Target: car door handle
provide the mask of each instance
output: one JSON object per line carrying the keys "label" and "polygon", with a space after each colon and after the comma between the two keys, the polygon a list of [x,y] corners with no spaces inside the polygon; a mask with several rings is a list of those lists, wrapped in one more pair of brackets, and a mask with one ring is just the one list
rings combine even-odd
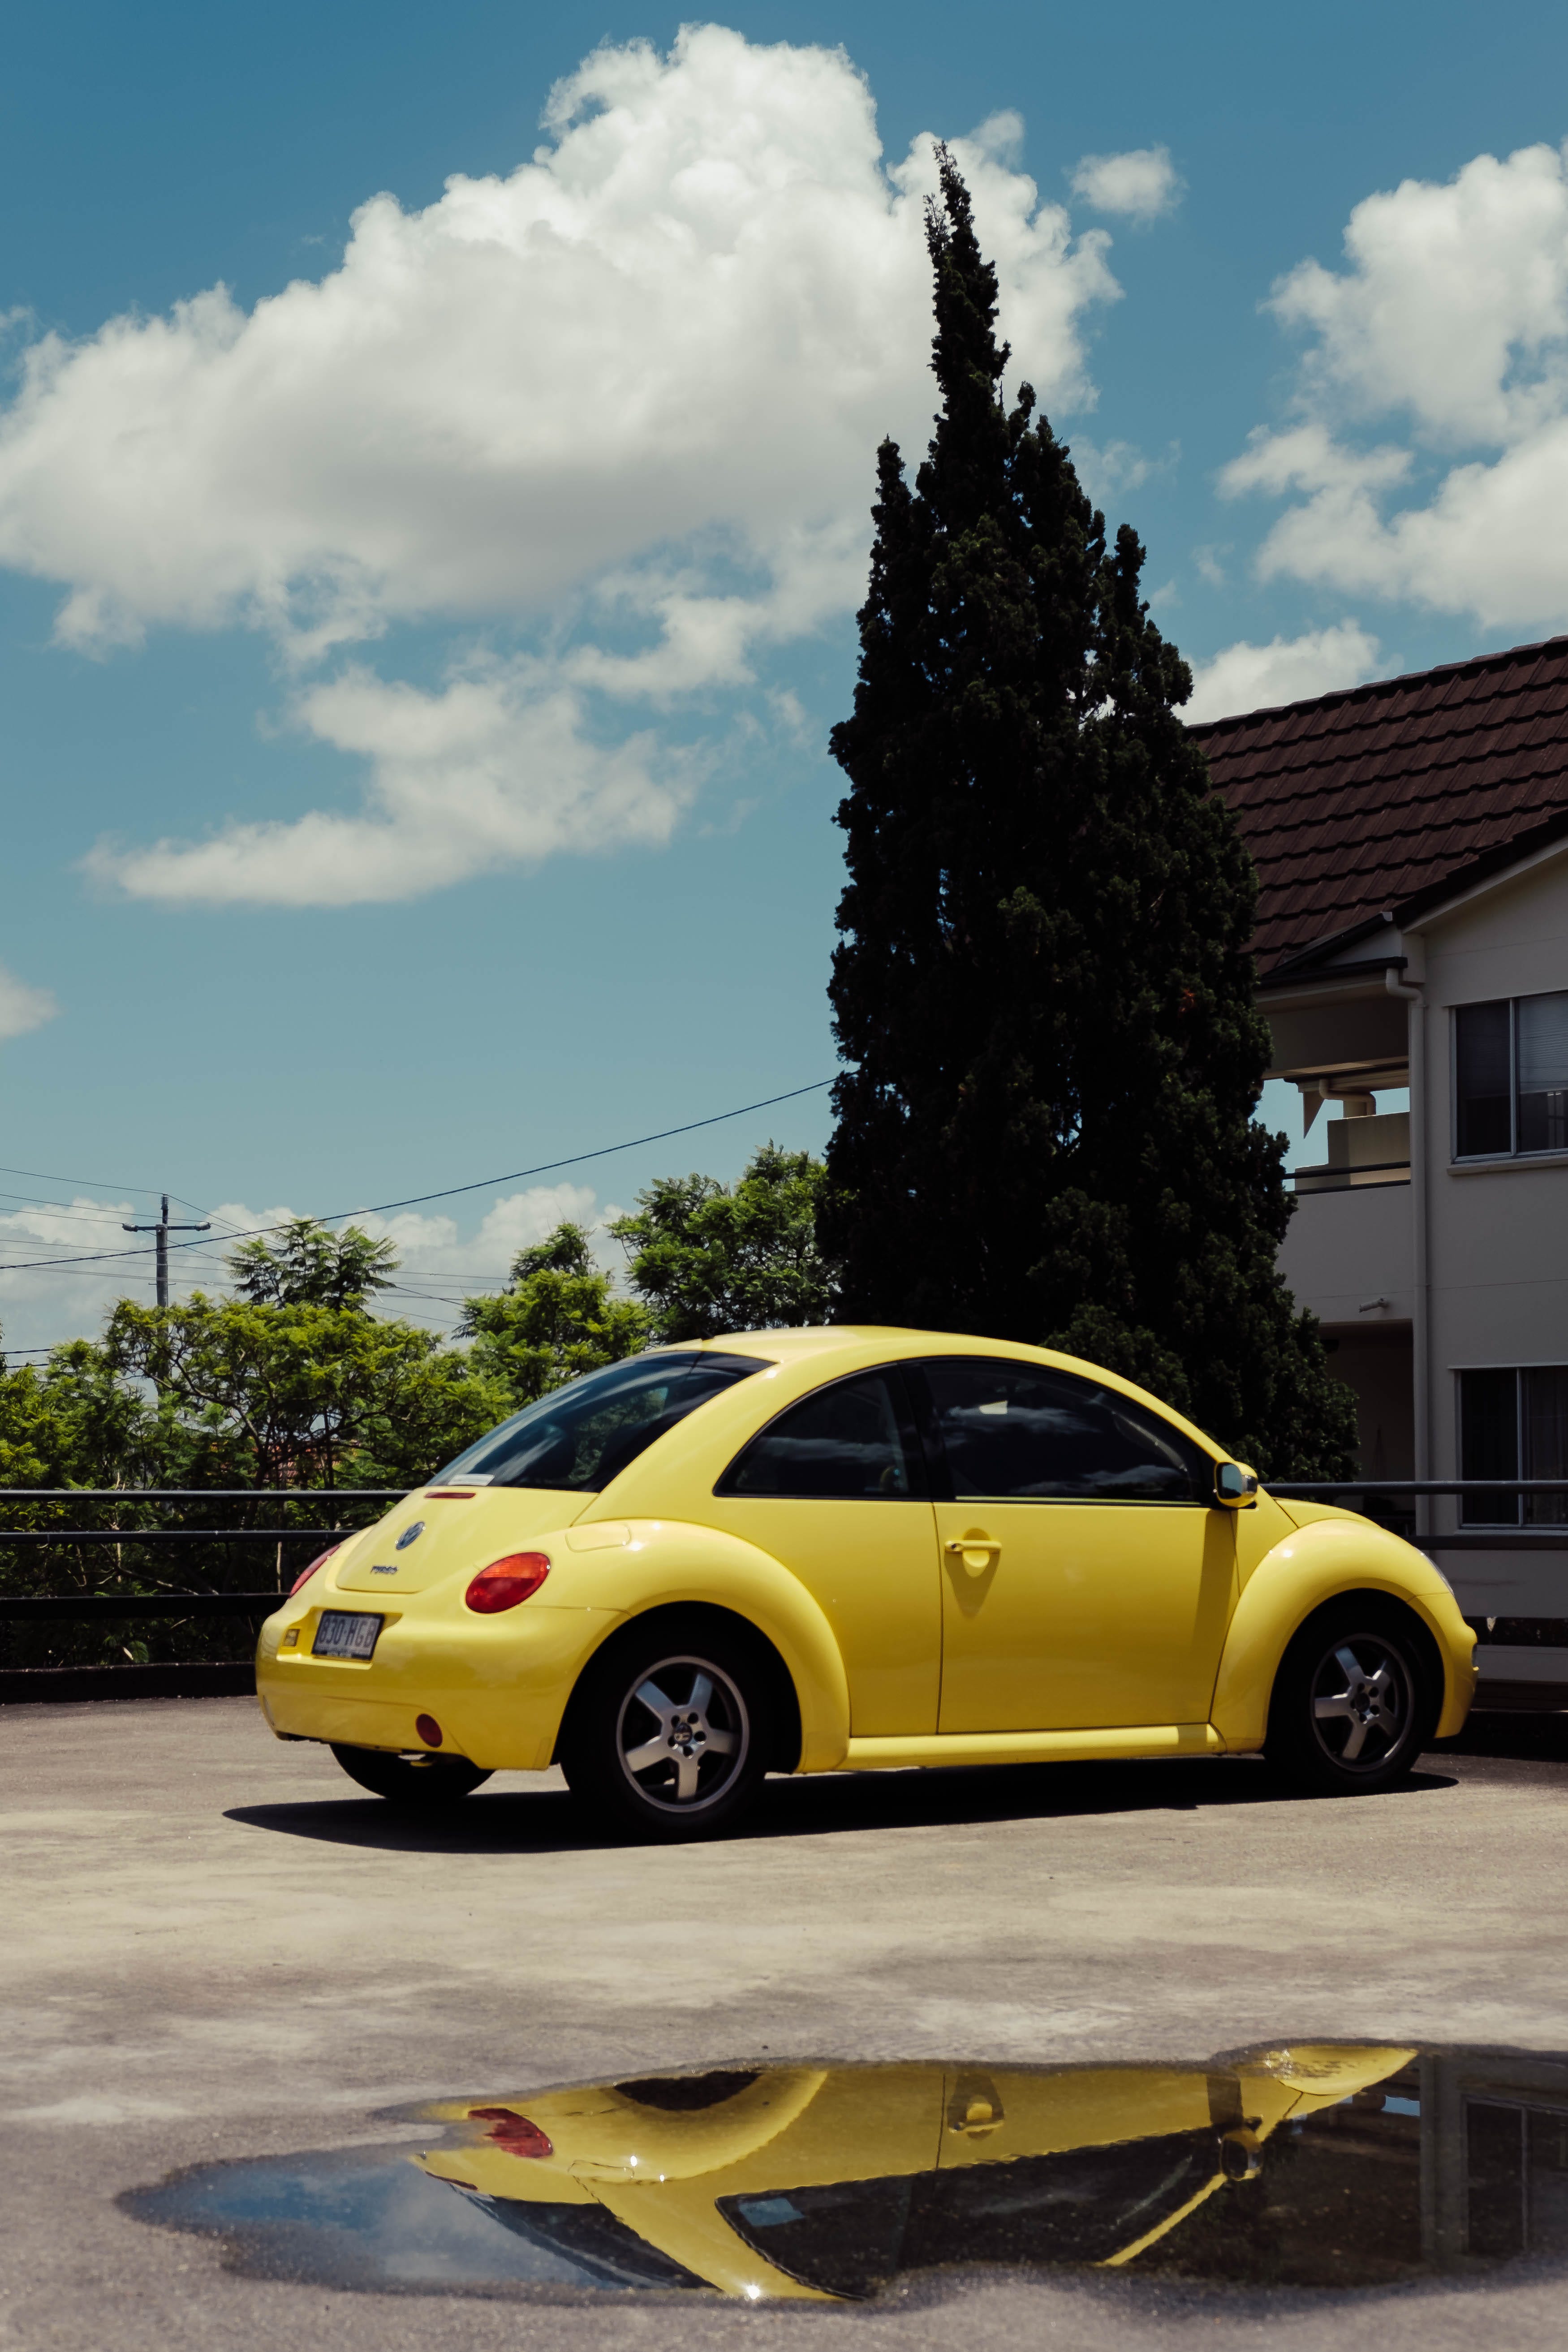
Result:
{"label": "car door handle", "polygon": [[962,1558],[966,1567],[981,1568],[991,1564],[999,1555],[1002,1549],[1001,1543],[978,1533],[947,1540],[945,1549],[949,1554]]}

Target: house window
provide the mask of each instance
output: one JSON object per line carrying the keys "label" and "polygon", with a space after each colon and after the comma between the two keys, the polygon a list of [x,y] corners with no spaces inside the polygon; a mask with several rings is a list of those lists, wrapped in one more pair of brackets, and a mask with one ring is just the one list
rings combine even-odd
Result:
{"label": "house window", "polygon": [[1568,1366],[1469,1370],[1459,1372],[1461,1477],[1489,1480],[1564,1478],[1564,1489],[1517,1496],[1467,1491],[1461,1501],[1461,1522],[1466,1525],[1568,1525]]}
{"label": "house window", "polygon": [[1460,1006],[1455,1009],[1456,1156],[1459,1158],[1512,1156],[1568,1150],[1568,992],[1564,992]]}

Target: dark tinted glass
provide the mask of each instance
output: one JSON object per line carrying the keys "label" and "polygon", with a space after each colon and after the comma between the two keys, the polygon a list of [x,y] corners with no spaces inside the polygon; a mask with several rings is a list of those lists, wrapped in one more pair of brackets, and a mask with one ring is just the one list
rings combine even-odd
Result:
{"label": "dark tinted glass", "polygon": [[492,2197],[470,2190],[464,2192],[472,2203],[510,2232],[553,2253],[563,2254],[581,2270],[588,2283],[610,2286],[689,2289],[705,2287],[708,2283],[656,2248],[600,2205],[562,2205]]}
{"label": "dark tinted glass", "polygon": [[1116,1393],[1074,1375],[988,1360],[944,1360],[921,1366],[957,1499],[1012,1497],[1211,1503],[1214,1465],[1197,1447],[1166,1423]]}
{"label": "dark tinted glass", "polygon": [[1475,2100],[1465,2101],[1467,2252],[1477,2257],[1498,2259],[1520,2254],[1526,2242],[1525,2202],[1525,2113],[1521,2107]]}
{"label": "dark tinted glass", "polygon": [[903,1499],[923,1492],[919,1460],[906,1425],[900,1391],[887,1374],[875,1373],[836,1383],[811,1395],[784,1413],[748,1445],[715,1489],[721,1494],[840,1499]]}
{"label": "dark tinted glass", "polygon": [[933,2171],[910,2177],[814,2186],[720,2199],[718,2209],[746,2244],[795,2280],[842,2296],[867,2298],[902,2272],[971,2262],[1004,2264],[1101,2263],[1172,2215],[1212,2179],[1217,2167],[1215,2135],[1205,2130]]}
{"label": "dark tinted glass", "polygon": [[765,1368],[765,1360],[709,1352],[657,1352],[629,1360],[554,1390],[489,1433],[429,1482],[435,1485],[478,1477],[498,1486],[598,1492],[653,1442],[702,1403],[737,1381]]}
{"label": "dark tinted glass", "polygon": [[1460,1157],[1508,1153],[1512,1150],[1510,1107],[1511,1087],[1510,1004],[1505,1001],[1462,1006],[1456,1010],[1457,1149]]}
{"label": "dark tinted glass", "polygon": [[[1511,1479],[1520,1475],[1516,1374],[1511,1369],[1465,1370],[1459,1374],[1461,1433],[1461,1476],[1489,1479]],[[1461,1517],[1465,1523],[1500,1525],[1518,1519],[1517,1499],[1507,1496],[1468,1493],[1462,1497]]]}
{"label": "dark tinted glass", "polygon": [[1552,993],[1520,1000],[1516,1008],[1519,1100],[1517,1149],[1521,1151],[1568,1150],[1568,993]]}
{"label": "dark tinted glass", "polygon": [[1562,1525],[1568,1517],[1568,1367],[1538,1367],[1526,1370],[1521,1375],[1523,1446],[1522,1475],[1530,1479],[1564,1477],[1565,1490],[1525,1496],[1523,1517],[1532,1524]]}

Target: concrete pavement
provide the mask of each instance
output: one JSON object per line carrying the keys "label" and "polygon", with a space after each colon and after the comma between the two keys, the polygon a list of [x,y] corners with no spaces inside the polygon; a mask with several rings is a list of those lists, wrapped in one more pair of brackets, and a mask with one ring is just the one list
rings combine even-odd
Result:
{"label": "concrete pavement", "polygon": [[553,1776],[501,1775],[446,1821],[413,1823],[356,1791],[322,1749],[274,1743],[248,1700],[0,1708],[6,2221],[0,2263],[0,2347],[113,2342],[119,2352],[209,2352],[231,2346],[443,2352],[448,2347],[745,2345],[796,2352],[948,2346],[1150,2347],[1200,2332],[1205,2344],[1321,2346],[1365,2327],[1389,2347],[1558,2346],[1568,2330],[1568,2276],[1539,2266],[1369,2294],[1217,2291],[1110,2277],[935,2283],[872,2307],[796,2310],[531,2302],[343,2292],[235,2274],[216,2244],[132,2221],[113,2200],[184,2165],[384,2140],[379,2112],[402,2104],[753,2061],[912,2057],[987,2063],[1202,2059],[1242,2044],[1327,2038],[1568,2050],[1568,1719],[1489,1719],[1399,1794],[1338,1803],[1292,1801],[1249,1760],[893,1775],[772,1784],[754,1832],[717,1845],[647,1850],[595,1840]]}

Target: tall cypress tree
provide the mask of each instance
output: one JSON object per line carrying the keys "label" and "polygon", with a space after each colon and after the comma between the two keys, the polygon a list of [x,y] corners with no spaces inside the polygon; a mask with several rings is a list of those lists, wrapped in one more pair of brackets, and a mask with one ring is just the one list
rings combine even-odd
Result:
{"label": "tall cypress tree", "polygon": [[1140,601],[1142,547],[1124,526],[1112,545],[1026,384],[1009,412],[999,391],[1009,352],[995,340],[996,276],[978,247],[963,180],[942,150],[940,197],[928,206],[941,412],[912,493],[896,445],[879,450],[875,541],[854,711],[831,740],[851,787],[839,810],[848,868],[830,992],[841,1055],[824,1239],[841,1265],[844,1316],[1027,1340],[1088,1358],[1153,1389],[1272,1475],[1345,1475],[1352,1465],[1354,1401],[1328,1373],[1313,1319],[1297,1314],[1274,1262],[1291,1206],[1282,1184],[1283,1143],[1253,1122],[1269,1045],[1247,953],[1257,895],[1252,863],[1177,713],[1192,675]]}

